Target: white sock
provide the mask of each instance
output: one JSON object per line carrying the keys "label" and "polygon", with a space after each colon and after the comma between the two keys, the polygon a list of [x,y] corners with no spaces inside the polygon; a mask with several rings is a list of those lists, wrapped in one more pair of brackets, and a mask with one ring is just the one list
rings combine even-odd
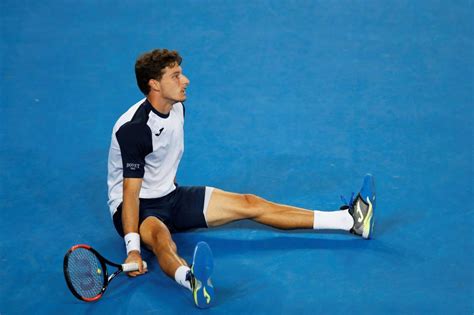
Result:
{"label": "white sock", "polygon": [[349,231],[353,227],[354,223],[353,219],[348,210],[328,211],[320,211],[316,210],[314,213],[313,229],[319,230],[322,229],[329,229],[344,230]]}
{"label": "white sock", "polygon": [[179,266],[175,273],[175,281],[182,286],[189,289],[190,290],[192,290],[190,282],[186,280],[186,276],[189,270],[191,269],[187,266]]}

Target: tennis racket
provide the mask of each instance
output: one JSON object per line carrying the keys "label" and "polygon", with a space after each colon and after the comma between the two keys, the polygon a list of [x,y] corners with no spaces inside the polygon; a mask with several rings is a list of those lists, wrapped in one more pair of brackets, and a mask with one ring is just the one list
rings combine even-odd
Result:
{"label": "tennis racket", "polygon": [[[64,258],[63,269],[66,282],[68,287],[75,297],[82,301],[91,302],[95,301],[101,298],[110,282],[118,275],[123,272],[135,271],[139,270],[137,263],[119,264],[114,263],[101,256],[98,252],[88,245],[80,244],[72,247],[68,250]],[[107,265],[118,268],[109,276],[108,274]],[[143,260],[143,267],[147,269],[147,264]]]}

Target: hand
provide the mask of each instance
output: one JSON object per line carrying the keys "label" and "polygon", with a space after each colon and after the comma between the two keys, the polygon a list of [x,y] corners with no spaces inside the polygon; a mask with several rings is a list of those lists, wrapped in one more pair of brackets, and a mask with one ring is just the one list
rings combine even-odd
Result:
{"label": "hand", "polygon": [[139,252],[134,250],[135,251],[130,251],[126,260],[125,259],[125,263],[137,263],[139,267],[139,269],[138,271],[128,272],[127,275],[131,277],[136,277],[136,276],[145,274],[147,271],[148,270],[143,267],[141,256]]}

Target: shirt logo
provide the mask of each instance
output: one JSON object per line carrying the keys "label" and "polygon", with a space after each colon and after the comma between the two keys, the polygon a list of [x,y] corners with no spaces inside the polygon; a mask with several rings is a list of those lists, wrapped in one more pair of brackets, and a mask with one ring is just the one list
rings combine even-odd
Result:
{"label": "shirt logo", "polygon": [[164,127],[162,127],[159,131],[159,133],[156,133],[155,136],[160,136],[160,135],[164,129]]}
{"label": "shirt logo", "polygon": [[126,163],[126,168],[131,170],[133,171],[139,169],[140,169],[140,164],[136,163]]}

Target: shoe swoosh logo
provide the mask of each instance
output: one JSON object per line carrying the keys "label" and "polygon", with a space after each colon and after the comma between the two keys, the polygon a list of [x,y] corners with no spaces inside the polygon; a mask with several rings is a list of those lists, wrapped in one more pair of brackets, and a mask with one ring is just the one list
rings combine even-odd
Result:
{"label": "shoe swoosh logo", "polygon": [[361,223],[363,220],[363,215],[362,211],[360,207],[360,203],[357,203],[356,208],[357,213],[359,216],[357,220],[358,220],[358,223]]}
{"label": "shoe swoosh logo", "polygon": [[206,288],[205,286],[203,290],[204,296],[206,299],[206,303],[209,304],[211,299],[211,298],[206,289]]}

